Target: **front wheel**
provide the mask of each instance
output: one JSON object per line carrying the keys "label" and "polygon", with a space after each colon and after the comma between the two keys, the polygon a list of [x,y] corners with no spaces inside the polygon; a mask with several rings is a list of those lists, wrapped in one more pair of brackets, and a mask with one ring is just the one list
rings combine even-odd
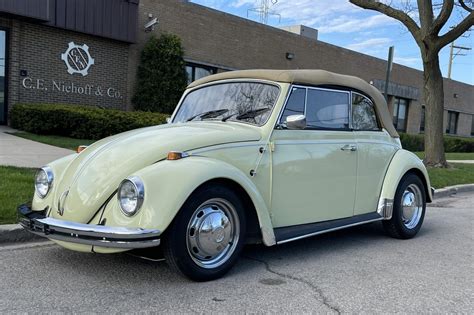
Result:
{"label": "front wheel", "polygon": [[199,189],[193,193],[183,206],[170,227],[163,240],[165,258],[171,267],[191,279],[197,281],[207,281],[221,277],[234,265],[243,246],[246,232],[244,207],[239,197],[227,187],[218,185],[209,185]]}
{"label": "front wheel", "polygon": [[389,220],[383,222],[384,229],[391,237],[402,239],[408,239],[413,237],[417,234],[421,227],[423,222],[426,208],[426,196],[424,186],[420,178],[413,174],[407,174],[402,178],[395,194],[392,218]]}

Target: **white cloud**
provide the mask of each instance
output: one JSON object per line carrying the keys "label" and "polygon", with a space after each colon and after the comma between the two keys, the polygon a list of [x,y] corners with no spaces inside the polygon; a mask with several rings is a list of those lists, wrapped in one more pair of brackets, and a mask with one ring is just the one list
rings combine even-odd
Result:
{"label": "white cloud", "polygon": [[363,18],[351,16],[342,16],[334,19],[328,23],[317,27],[321,33],[350,33],[363,31],[370,30],[381,27],[396,23],[394,20],[384,15],[375,15],[365,18],[364,16]]}
{"label": "white cloud", "polygon": [[380,51],[387,48],[392,41],[390,38],[370,38],[357,43],[354,43],[346,46],[347,49],[349,49],[364,53],[373,54],[376,52]]}
{"label": "white cloud", "polygon": [[232,7],[239,8],[246,5],[252,5],[256,3],[256,1],[254,0],[238,0],[231,3],[231,5]]}
{"label": "white cloud", "polygon": [[421,58],[419,57],[394,57],[394,62],[400,64],[411,67],[420,65],[421,63]]}

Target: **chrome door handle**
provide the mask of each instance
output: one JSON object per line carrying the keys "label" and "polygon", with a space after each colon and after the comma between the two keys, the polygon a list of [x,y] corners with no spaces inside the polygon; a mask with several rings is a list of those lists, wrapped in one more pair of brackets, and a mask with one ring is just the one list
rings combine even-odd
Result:
{"label": "chrome door handle", "polygon": [[342,151],[356,151],[357,149],[356,145],[352,145],[346,144],[348,145],[345,145],[342,147],[341,148]]}

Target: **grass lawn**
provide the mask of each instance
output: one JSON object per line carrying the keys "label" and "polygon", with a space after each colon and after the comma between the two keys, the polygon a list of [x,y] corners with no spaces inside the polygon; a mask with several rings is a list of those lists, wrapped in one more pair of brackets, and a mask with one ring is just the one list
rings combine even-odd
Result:
{"label": "grass lawn", "polygon": [[76,150],[78,146],[83,145],[89,145],[96,141],[94,140],[80,139],[76,139],[67,137],[51,135],[39,135],[21,131],[17,132],[13,132],[9,134],[27,139],[47,144],[72,150]]}
{"label": "grass lawn", "polygon": [[[474,152],[469,152],[471,153],[446,153],[446,156],[447,160],[474,160]],[[414,152],[419,158],[423,159],[424,157],[424,152]]]}
{"label": "grass lawn", "polygon": [[19,204],[30,202],[34,193],[34,179],[35,171],[34,169],[0,166],[0,224],[10,224],[16,222],[16,209]]}
{"label": "grass lawn", "polygon": [[431,183],[434,188],[442,188],[447,186],[451,186],[461,184],[467,184],[474,183],[474,164],[451,163],[451,168],[446,169],[436,168],[429,168],[428,171]]}

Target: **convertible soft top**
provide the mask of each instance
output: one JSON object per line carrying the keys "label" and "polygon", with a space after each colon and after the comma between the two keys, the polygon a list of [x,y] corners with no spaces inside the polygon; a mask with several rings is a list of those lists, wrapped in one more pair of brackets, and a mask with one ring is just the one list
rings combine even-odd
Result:
{"label": "convertible soft top", "polygon": [[393,125],[392,118],[389,112],[385,99],[378,89],[358,77],[338,74],[323,70],[243,70],[239,71],[231,71],[208,76],[195,81],[187,87],[191,88],[216,81],[230,79],[257,79],[296,84],[304,84],[316,86],[319,85],[329,85],[347,87],[361,91],[371,98],[374,102],[378,118],[382,125],[392,137],[396,138],[400,137]]}

